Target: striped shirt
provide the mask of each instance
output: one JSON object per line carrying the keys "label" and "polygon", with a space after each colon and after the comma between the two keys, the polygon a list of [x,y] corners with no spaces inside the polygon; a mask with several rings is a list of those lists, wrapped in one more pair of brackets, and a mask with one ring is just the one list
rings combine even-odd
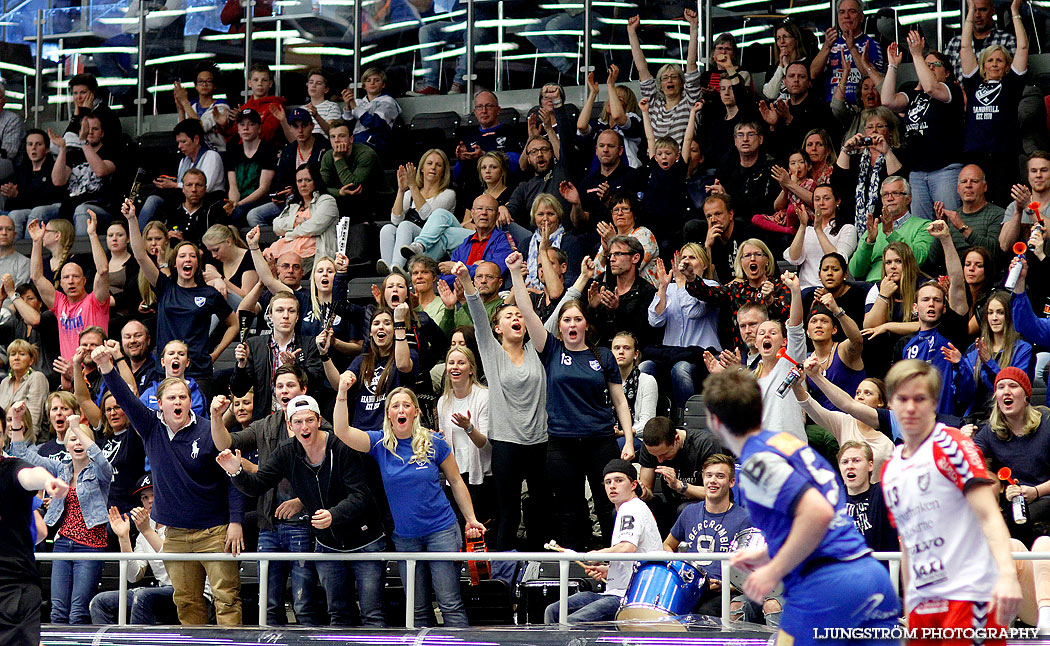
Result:
{"label": "striped shirt", "polygon": [[665,95],[658,89],[657,78],[650,78],[641,82],[641,90],[644,97],[650,99],[650,106],[649,113],[655,138],[670,136],[681,146],[683,141],[692,107],[699,100],[701,93],[701,71],[685,73],[685,82],[682,99],[672,109],[667,109]]}

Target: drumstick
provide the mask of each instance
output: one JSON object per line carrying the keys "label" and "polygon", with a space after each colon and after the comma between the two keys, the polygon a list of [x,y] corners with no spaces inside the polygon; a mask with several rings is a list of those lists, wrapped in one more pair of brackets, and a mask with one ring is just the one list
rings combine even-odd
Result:
{"label": "drumstick", "polygon": [[[575,553],[574,550],[569,550],[562,547],[553,539],[543,545],[544,549],[566,553]],[[586,570],[591,568],[594,566],[590,566],[583,562],[578,560],[572,561]],[[604,582],[605,578],[603,576],[600,580]]]}

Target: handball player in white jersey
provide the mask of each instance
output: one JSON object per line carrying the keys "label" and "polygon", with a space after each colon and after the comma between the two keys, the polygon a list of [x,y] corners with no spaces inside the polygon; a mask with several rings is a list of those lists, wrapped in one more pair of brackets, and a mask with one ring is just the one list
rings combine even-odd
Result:
{"label": "handball player in white jersey", "polygon": [[897,446],[891,458],[884,464],[881,482],[889,511],[902,541],[902,570],[906,584],[904,597],[909,629],[941,628],[950,630],[933,639],[912,641],[949,646],[1005,644],[1005,639],[985,639],[971,629],[1000,631],[1011,623],[1023,598],[1010,548],[1010,537],[998,505],[998,487],[976,445],[958,430],[935,422],[942,377],[935,367],[916,359],[897,362],[886,376],[890,406],[900,426],[904,444]]}

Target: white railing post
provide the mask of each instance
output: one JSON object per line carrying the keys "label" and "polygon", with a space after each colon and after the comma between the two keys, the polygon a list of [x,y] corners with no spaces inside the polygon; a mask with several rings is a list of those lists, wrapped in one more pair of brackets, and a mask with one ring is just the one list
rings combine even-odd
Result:
{"label": "white railing post", "polygon": [[120,560],[118,563],[118,574],[119,578],[118,591],[118,625],[126,625],[128,621],[127,612],[128,585],[127,578],[127,574],[128,560]]}
{"label": "white railing post", "polygon": [[405,589],[405,614],[406,628],[413,629],[414,625],[415,585],[416,573],[415,569],[416,565],[416,560],[406,560],[406,566]]}
{"label": "white railing post", "polygon": [[259,561],[258,572],[258,588],[259,592],[258,607],[259,616],[258,621],[258,626],[267,626],[268,591],[268,573],[270,562],[267,558]]}
{"label": "white railing post", "polygon": [[559,624],[563,626],[568,626],[568,590],[569,568],[570,562],[567,560],[559,560]]}
{"label": "white railing post", "polygon": [[730,565],[728,560],[724,560],[721,565],[721,570],[722,574],[720,595],[721,607],[721,622],[723,627],[729,628],[731,623],[730,617],[731,593]]}

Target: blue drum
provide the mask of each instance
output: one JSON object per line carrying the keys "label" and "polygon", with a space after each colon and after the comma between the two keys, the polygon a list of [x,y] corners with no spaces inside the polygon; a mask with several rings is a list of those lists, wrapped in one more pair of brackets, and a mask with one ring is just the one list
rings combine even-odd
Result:
{"label": "blue drum", "polygon": [[[638,620],[651,621],[672,618],[693,613],[708,586],[707,576],[703,571],[686,562],[676,561],[672,562],[649,562],[638,564],[628,589],[621,603],[616,619],[621,621]],[[685,626],[675,621],[665,621],[655,627],[651,624],[645,626],[645,630],[686,630]]]}

